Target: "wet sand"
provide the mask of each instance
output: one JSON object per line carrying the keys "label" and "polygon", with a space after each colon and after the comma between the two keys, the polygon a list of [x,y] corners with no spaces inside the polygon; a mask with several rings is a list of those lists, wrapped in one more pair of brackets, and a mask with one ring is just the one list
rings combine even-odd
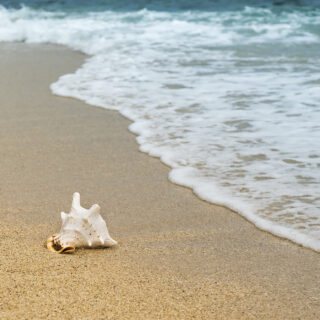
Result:
{"label": "wet sand", "polygon": [[[0,44],[0,282],[0,319],[271,319],[320,319],[320,254],[261,231],[232,211],[200,200],[188,189],[171,184],[167,178],[169,169],[158,160],[140,152],[134,136],[127,129],[130,122],[115,112],[89,106],[79,101],[52,95],[48,86],[61,75],[72,72],[80,66],[86,57],[63,47],[48,45]],[[80,249],[72,255],[60,255],[49,252],[45,247],[46,237],[60,229],[60,211],[69,211],[74,191],[80,191],[83,206],[99,203],[111,234],[120,244],[113,249]]]}

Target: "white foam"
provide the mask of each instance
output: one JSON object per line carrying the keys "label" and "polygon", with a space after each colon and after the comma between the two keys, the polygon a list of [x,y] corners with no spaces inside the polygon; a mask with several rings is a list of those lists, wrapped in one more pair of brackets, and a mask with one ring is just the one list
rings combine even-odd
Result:
{"label": "white foam", "polygon": [[215,12],[156,12],[145,10],[137,12],[97,12],[73,13],[36,11],[25,7],[19,10],[7,10],[0,6],[0,41],[50,42],[65,45],[92,55],[75,74],[63,76],[50,87],[55,94],[79,98],[90,104],[119,111],[134,122],[129,129],[136,134],[141,151],[157,157],[173,168],[169,177],[172,182],[190,187],[202,199],[226,206],[240,213],[260,228],[320,252],[320,199],[318,195],[320,156],[319,103],[320,59],[318,55],[320,48],[319,34],[316,30],[320,23],[320,12],[291,11],[276,13],[270,9],[247,8],[243,11]]}

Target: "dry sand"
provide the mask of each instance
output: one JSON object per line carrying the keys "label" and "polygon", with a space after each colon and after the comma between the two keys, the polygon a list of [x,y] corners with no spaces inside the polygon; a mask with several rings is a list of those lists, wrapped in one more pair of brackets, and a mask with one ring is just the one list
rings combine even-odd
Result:
{"label": "dry sand", "polygon": [[[126,130],[130,122],[117,113],[86,105],[77,100],[53,96],[48,88],[60,75],[72,72],[81,65],[86,56],[61,47],[47,45],[1,44],[0,49],[0,280],[0,319],[320,319],[320,254],[260,231],[238,215],[224,208],[201,201],[189,190],[172,184],[167,180],[168,168],[155,159],[139,152],[134,136]],[[49,252],[44,245],[46,238],[60,228],[60,211],[69,211],[73,191],[80,191],[85,207],[98,202],[107,221],[111,235],[120,242],[117,248],[93,250],[81,249],[72,255],[60,255]]]}

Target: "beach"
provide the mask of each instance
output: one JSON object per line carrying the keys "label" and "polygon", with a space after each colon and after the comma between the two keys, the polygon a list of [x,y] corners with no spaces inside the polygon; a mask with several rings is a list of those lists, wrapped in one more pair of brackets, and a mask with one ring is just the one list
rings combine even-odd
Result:
{"label": "beach", "polygon": [[[262,231],[231,210],[202,201],[189,189],[172,184],[167,178],[169,169],[157,159],[140,152],[134,135],[128,131],[129,121],[117,112],[91,106],[74,99],[55,96],[50,92],[50,84],[56,81],[61,75],[74,72],[84,61],[85,55],[60,46],[13,43],[0,45],[0,154],[0,319],[271,319],[316,319],[320,317],[320,254]],[[102,215],[106,220],[111,236],[119,242],[118,246],[108,249],[79,249],[72,255],[60,255],[49,252],[45,246],[46,237],[60,230],[60,211],[69,211],[74,191],[80,192],[83,206],[87,207],[99,202]]]}

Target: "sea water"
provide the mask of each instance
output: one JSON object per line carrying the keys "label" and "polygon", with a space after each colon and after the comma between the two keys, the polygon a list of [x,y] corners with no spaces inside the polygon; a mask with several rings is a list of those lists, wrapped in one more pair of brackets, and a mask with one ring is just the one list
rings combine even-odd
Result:
{"label": "sea water", "polygon": [[53,93],[81,99],[93,105],[116,110],[133,121],[130,130],[136,134],[141,151],[157,157],[172,168],[169,177],[174,183],[190,187],[201,198],[233,209],[261,228],[320,252],[320,1],[221,1],[153,0],[35,1],[2,1],[0,8],[0,41],[21,41],[31,43],[53,43],[65,45],[91,55],[74,74],[64,75],[51,86]]}

